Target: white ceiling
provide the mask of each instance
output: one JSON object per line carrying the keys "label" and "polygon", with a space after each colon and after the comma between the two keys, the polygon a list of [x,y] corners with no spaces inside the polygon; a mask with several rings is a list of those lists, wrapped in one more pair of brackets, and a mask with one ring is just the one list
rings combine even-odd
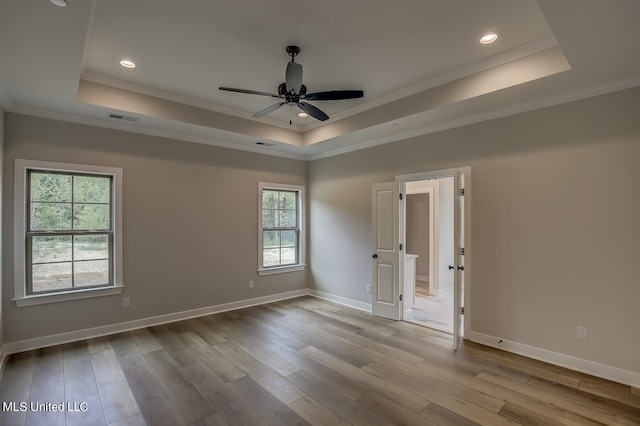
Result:
{"label": "white ceiling", "polygon": [[[640,2],[636,0],[395,0],[365,0],[306,2],[295,0],[215,0],[68,0],[67,8],[56,7],[47,0],[0,0],[0,103],[5,110],[242,149],[306,159],[325,156],[633,86],[640,85],[640,57],[638,53]],[[252,114],[276,102],[274,98],[218,91],[219,85],[276,93],[289,58],[284,48],[292,43],[302,48],[297,60],[304,68],[304,82],[310,92],[343,89],[362,89],[366,95],[360,100],[311,102],[333,117],[324,123],[296,117],[298,110],[286,107],[258,120]],[[500,31],[501,38],[493,45],[481,45],[477,39],[489,30]],[[134,70],[123,69],[118,62],[125,57],[138,63]],[[111,112],[128,116],[136,122],[109,119]],[[270,146],[255,146],[257,141],[265,142]]]}

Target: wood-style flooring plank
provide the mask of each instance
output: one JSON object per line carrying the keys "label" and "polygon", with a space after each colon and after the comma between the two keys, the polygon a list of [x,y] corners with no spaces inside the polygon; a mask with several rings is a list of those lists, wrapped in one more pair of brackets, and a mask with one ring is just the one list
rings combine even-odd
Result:
{"label": "wood-style flooring plank", "polygon": [[572,375],[568,375],[568,370],[562,370],[554,366],[513,354],[472,343],[467,343],[464,348],[465,353],[473,355],[489,361],[498,361],[502,364],[518,370],[525,371],[532,375],[557,383],[576,388],[580,385],[581,380]]}
{"label": "wood-style flooring plank", "polygon": [[162,347],[151,333],[148,328],[134,330],[129,332],[130,335],[133,339],[140,353],[152,352],[157,350],[162,349]]}
{"label": "wood-style flooring plank", "polygon": [[531,426],[562,426],[563,424],[542,415],[536,412],[533,412],[513,404],[507,403],[500,412],[502,416],[512,420],[519,424]]}
{"label": "wood-style flooring plank", "polygon": [[[174,359],[171,354],[164,350],[159,350],[153,352],[145,353],[144,357],[150,370],[153,374],[156,380],[162,387],[186,423],[189,423],[215,413],[215,409],[197,390],[190,381],[183,376],[181,368],[181,364]],[[192,365],[196,362],[189,364],[187,365]]]}
{"label": "wood-style flooring plank", "polygon": [[86,341],[80,341],[63,345],[64,394],[66,400],[73,400],[84,396],[97,394],[98,391],[92,365],[91,360]]}
{"label": "wood-style flooring plank", "polygon": [[[64,379],[62,349],[61,345],[54,346],[37,350],[35,360],[30,397],[29,395],[30,408],[27,413],[26,422],[26,426],[35,425],[44,425],[49,426],[64,425],[65,421],[65,414],[63,410],[60,411],[51,409],[47,409],[47,405],[52,405],[64,404],[64,386]],[[35,410],[31,404],[35,404],[37,408]]]}
{"label": "wood-style flooring plank", "polygon": [[427,400],[437,404],[442,407],[483,425],[503,425],[510,424],[510,421],[496,413],[485,408],[469,402],[464,398],[457,395],[453,395],[445,390],[415,379],[409,376],[383,366],[374,363],[367,366],[366,370],[374,372],[376,376],[389,382],[399,386],[403,386],[406,390],[418,395]]}
{"label": "wood-style flooring plank", "polygon": [[437,424],[415,413],[400,405],[395,403],[373,391],[372,391],[359,398],[356,402],[372,412],[377,414],[381,417],[386,419],[392,423],[397,424],[411,426],[418,426],[431,425],[436,426]]}
{"label": "wood-style flooring plank", "polygon": [[213,330],[204,323],[201,319],[197,318],[193,318],[185,321],[185,325],[193,332],[201,338],[210,345],[226,342],[226,338],[219,333]]}
{"label": "wood-style flooring plank", "polygon": [[388,426],[393,424],[332,388],[302,371],[290,375],[287,379],[290,381],[312,398],[317,401],[325,407],[351,424],[357,426]]}
{"label": "wood-style flooring plank", "polygon": [[632,394],[632,387],[602,379],[583,379],[578,389],[591,394],[606,398],[613,398],[627,405],[640,409],[640,394],[636,396]]}
{"label": "wood-style flooring plank", "polygon": [[299,351],[302,353],[336,371],[349,379],[361,384],[367,388],[375,391],[393,401],[415,412],[419,412],[428,405],[430,401],[406,390],[403,386],[385,380],[381,380],[366,370],[358,368],[344,361],[313,347],[309,347]]}
{"label": "wood-style flooring plank", "polygon": [[604,397],[587,392],[533,377],[528,383],[529,385],[552,392],[567,398],[593,407],[598,408],[627,417],[633,420],[640,425],[640,409],[626,403],[623,398],[618,398],[614,400],[608,397]]}
{"label": "wood-style flooring plank", "polygon": [[437,404],[433,403],[419,414],[431,422],[440,426],[475,426],[479,424],[461,415],[446,409]]}
{"label": "wood-style flooring plank", "polygon": [[221,379],[225,382],[233,381],[246,376],[246,373],[237,367],[222,354],[213,347],[206,344],[200,337],[193,334],[186,333],[182,336],[189,342],[192,351],[199,359]]}
{"label": "wood-style flooring plank", "polygon": [[338,425],[343,426],[352,425],[350,423],[309,396],[308,395],[300,399],[289,404],[289,407],[301,417],[314,426],[333,426]]}
{"label": "wood-style flooring plank", "polygon": [[148,424],[165,424],[182,425],[186,423],[180,415],[177,408],[171,400],[158,380],[147,365],[138,368],[126,370],[125,375],[134,396],[140,409],[141,414]]}
{"label": "wood-style flooring plank", "polygon": [[232,339],[232,343],[237,347],[257,360],[273,370],[282,376],[286,376],[299,371],[299,368],[280,357],[275,353],[267,349],[265,345],[261,345],[241,336],[237,336]]}
{"label": "wood-style flooring plank", "polygon": [[[533,412],[543,412],[552,418],[560,420],[563,424],[579,426],[595,425],[596,423],[579,415],[554,406],[550,404],[533,399],[519,393],[511,391],[500,386],[484,381],[456,369],[444,368],[429,361],[424,361],[414,366],[405,364],[380,354],[371,353],[372,360],[428,384],[432,384],[432,377],[438,377],[452,384],[457,383],[475,391],[507,402]],[[512,374],[504,376],[511,378]]]}
{"label": "wood-style flooring plank", "polygon": [[103,349],[97,352],[91,354],[92,365],[104,414],[107,424],[138,414],[140,411],[116,356],[107,339]]}
{"label": "wood-style flooring plank", "polygon": [[408,353],[398,348],[374,341],[360,335],[337,328],[331,324],[328,324],[322,327],[333,335],[346,339],[360,346],[360,348],[356,348],[353,352],[361,348],[366,348],[405,362],[414,364],[423,361],[424,358]]}
{"label": "wood-style flooring plank", "polygon": [[357,355],[352,351],[360,346],[344,338],[333,335],[319,327],[312,327],[298,322],[292,318],[282,318],[277,320],[284,331],[288,333],[293,337],[305,343],[309,346],[315,347],[325,352],[335,356],[339,356],[342,360],[351,364],[356,367],[360,367],[367,364],[368,360]]}
{"label": "wood-style flooring plank", "polygon": [[203,363],[198,363],[182,368],[182,372],[199,391],[216,409],[225,422],[230,425],[249,426],[265,426],[268,424],[246,404],[242,398],[232,391],[210,370]]}
{"label": "wood-style flooring plank", "polygon": [[131,369],[133,369],[145,365],[145,361],[134,340],[129,333],[119,333],[114,335],[109,336],[109,341],[113,350],[117,357],[121,368],[125,371]]}
{"label": "wood-style flooring plank", "polygon": [[84,426],[88,425],[95,426],[100,426],[107,425],[102,408],[101,400],[97,391],[94,394],[81,396],[75,399],[67,400],[67,405],[65,413],[65,426]]}
{"label": "wood-style flooring plank", "polygon": [[296,350],[290,348],[280,342],[273,341],[268,343],[268,348],[310,375],[354,400],[368,392],[367,388],[347,378],[343,375],[308,357]]}
{"label": "wood-style flooring plank", "polygon": [[606,424],[627,425],[637,425],[638,423],[628,418],[607,410],[596,407],[586,403],[577,401],[554,392],[505,378],[487,372],[483,372],[478,375],[478,378],[501,386],[508,389],[534,398],[547,403],[581,415],[589,419]]}
{"label": "wood-style flooring plank", "polygon": [[225,343],[223,344],[215,345],[215,349],[221,353],[230,361],[243,371],[245,372],[261,385],[268,390],[277,398],[285,404],[292,402],[304,396],[302,392],[268,367],[252,357],[231,343]]}
{"label": "wood-style flooring plank", "polygon": [[257,383],[251,377],[247,376],[227,385],[240,397],[263,419],[271,425],[292,425],[299,426],[308,425],[310,424],[292,410],[290,407],[280,401],[269,392]]}
{"label": "wood-style flooring plank", "polygon": [[29,400],[34,368],[36,350],[16,354],[8,355],[0,383],[0,401],[10,404],[15,404],[6,410],[0,410],[0,424],[7,425],[25,425],[27,411],[20,411],[20,404]]}

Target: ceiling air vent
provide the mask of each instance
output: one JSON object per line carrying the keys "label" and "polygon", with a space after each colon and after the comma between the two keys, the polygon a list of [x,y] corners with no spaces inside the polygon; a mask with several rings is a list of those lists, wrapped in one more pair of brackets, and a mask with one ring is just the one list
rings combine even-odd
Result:
{"label": "ceiling air vent", "polygon": [[137,117],[125,115],[120,114],[110,113],[109,118],[126,121],[133,122],[138,122],[139,118]]}

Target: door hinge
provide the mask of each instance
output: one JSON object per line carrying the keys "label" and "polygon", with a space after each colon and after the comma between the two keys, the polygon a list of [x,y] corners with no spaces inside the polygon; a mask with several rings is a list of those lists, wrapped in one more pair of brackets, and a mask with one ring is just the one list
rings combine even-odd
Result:
{"label": "door hinge", "polygon": [[402,251],[403,249],[403,244],[400,244],[399,246],[399,250]]}
{"label": "door hinge", "polygon": [[399,296],[399,301],[402,301],[403,300],[403,296],[401,293]]}
{"label": "door hinge", "polygon": [[401,193],[399,193],[399,200],[403,200],[403,194]]}
{"label": "door hinge", "polygon": [[464,256],[465,252],[465,249],[463,248],[461,248],[461,253],[460,254]]}
{"label": "door hinge", "polygon": [[464,315],[465,311],[464,313],[465,310],[464,307],[460,307],[460,314],[463,315]]}
{"label": "door hinge", "polygon": [[460,196],[464,196],[465,194],[465,190],[464,188],[460,188],[459,193]]}

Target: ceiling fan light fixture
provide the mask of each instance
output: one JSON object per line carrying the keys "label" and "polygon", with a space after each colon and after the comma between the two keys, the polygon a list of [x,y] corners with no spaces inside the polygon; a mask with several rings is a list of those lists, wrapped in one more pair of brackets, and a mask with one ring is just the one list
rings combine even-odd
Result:
{"label": "ceiling fan light fixture", "polygon": [[297,117],[305,118],[309,116],[307,113],[303,112],[299,112],[297,115],[299,116]]}
{"label": "ceiling fan light fixture", "polygon": [[65,0],[50,0],[51,3],[59,7],[66,7],[67,5],[67,1]]}
{"label": "ceiling fan light fixture", "polygon": [[480,41],[481,44],[490,44],[496,41],[499,37],[499,33],[497,32],[489,32],[481,37],[479,41]]}
{"label": "ceiling fan light fixture", "polygon": [[121,66],[125,68],[132,69],[136,67],[136,65],[133,61],[125,59],[124,59],[119,62]]}

